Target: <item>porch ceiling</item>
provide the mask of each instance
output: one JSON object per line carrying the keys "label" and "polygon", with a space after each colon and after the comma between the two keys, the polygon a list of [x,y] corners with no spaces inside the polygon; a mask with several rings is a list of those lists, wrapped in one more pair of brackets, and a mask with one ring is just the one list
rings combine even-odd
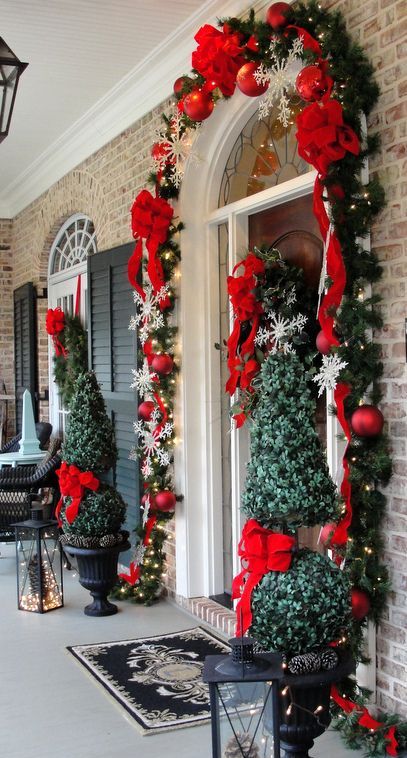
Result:
{"label": "porch ceiling", "polygon": [[247,0],[155,0],[151,3],[139,0],[0,0],[0,34],[18,57],[29,64],[20,81],[9,135],[0,145],[0,217],[13,217],[55,181],[169,95],[174,78],[190,69],[190,54],[194,46],[193,35],[202,23],[214,22],[217,16],[237,14],[247,5]]}

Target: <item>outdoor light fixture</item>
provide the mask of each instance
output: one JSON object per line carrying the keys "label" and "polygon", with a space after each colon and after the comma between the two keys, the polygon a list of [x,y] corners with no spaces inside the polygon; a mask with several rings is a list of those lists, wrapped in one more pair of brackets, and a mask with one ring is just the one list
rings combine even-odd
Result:
{"label": "outdoor light fixture", "polygon": [[212,758],[280,758],[280,685],[285,673],[282,656],[278,653],[254,655],[254,640],[248,637],[238,637],[228,640],[232,647],[231,654],[206,657],[203,672],[203,680],[209,684],[212,734]]}
{"label": "outdoor light fixture", "polygon": [[28,64],[20,61],[0,36],[0,142],[2,142],[8,134],[17,90],[19,80],[20,76]]}
{"label": "outdoor light fixture", "polygon": [[43,520],[42,508],[34,507],[31,512],[31,520],[14,524],[16,537],[17,584],[18,609],[40,613],[44,613],[63,606],[62,552],[60,547],[58,526],[56,521]]}

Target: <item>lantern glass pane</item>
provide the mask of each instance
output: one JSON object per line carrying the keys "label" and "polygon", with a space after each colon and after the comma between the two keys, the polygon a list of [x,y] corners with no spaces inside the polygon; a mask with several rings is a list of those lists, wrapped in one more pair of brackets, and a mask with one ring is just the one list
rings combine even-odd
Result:
{"label": "lantern glass pane", "polygon": [[63,606],[62,585],[62,566],[57,527],[51,525],[43,528],[18,527],[16,536],[18,585],[18,608],[24,610],[41,613]]}
{"label": "lantern glass pane", "polygon": [[16,84],[16,78],[18,73],[18,69],[15,65],[1,64],[0,67],[0,112],[1,116],[0,123],[0,127],[3,131],[8,126],[14,91]]}
{"label": "lantern glass pane", "polygon": [[224,758],[271,758],[275,755],[273,735],[273,684],[269,682],[236,682],[217,684],[217,690],[219,706],[220,742],[220,755]]}

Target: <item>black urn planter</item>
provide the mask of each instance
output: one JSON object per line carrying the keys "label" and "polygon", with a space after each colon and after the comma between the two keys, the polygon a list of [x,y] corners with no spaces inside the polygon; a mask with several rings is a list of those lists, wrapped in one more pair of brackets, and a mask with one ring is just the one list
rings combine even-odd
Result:
{"label": "black urn planter", "polygon": [[332,670],[309,674],[297,675],[286,675],[282,683],[282,704],[280,724],[280,732],[281,748],[285,750],[286,757],[295,756],[295,758],[308,758],[309,752],[313,745],[315,738],[323,734],[331,721],[330,710],[330,692],[332,683],[340,681],[354,671],[355,665],[353,658],[347,653],[342,653],[337,667]]}
{"label": "black urn planter", "polygon": [[108,616],[117,613],[117,606],[107,600],[107,596],[117,581],[117,569],[119,553],[130,549],[130,544],[127,540],[110,547],[84,548],[72,546],[68,544],[64,546],[64,550],[70,555],[76,557],[79,575],[79,582],[84,588],[89,590],[93,598],[93,602],[84,607],[84,614],[91,616]]}

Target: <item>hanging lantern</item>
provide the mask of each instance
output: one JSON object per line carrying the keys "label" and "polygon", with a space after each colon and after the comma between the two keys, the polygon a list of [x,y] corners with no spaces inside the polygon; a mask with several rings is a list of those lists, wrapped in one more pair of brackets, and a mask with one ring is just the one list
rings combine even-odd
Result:
{"label": "hanging lantern", "polygon": [[280,724],[279,697],[279,685],[284,675],[282,656],[278,653],[270,653],[254,656],[254,640],[248,637],[239,637],[228,640],[232,648],[231,654],[206,657],[203,672],[203,679],[209,686],[212,734],[212,758],[232,757],[257,758],[264,756],[271,758],[280,758],[279,728]]}
{"label": "hanging lantern", "polygon": [[56,521],[44,520],[42,508],[34,507],[31,512],[31,519],[26,521],[14,524],[16,537],[17,585],[18,609],[40,613],[44,613],[63,606],[62,552],[60,547],[58,526]]}
{"label": "hanging lantern", "polygon": [[28,64],[24,63],[19,60],[0,36],[0,142],[3,141],[8,134],[20,75],[24,71]]}

